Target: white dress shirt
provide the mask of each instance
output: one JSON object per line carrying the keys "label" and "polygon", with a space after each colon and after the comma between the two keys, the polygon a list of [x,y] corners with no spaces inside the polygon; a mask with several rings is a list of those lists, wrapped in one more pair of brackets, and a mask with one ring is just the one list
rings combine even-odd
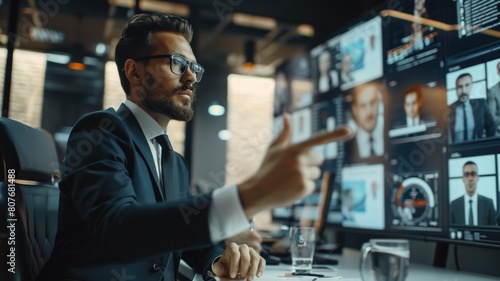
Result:
{"label": "white dress shirt", "polygon": [[407,127],[415,126],[420,124],[420,117],[418,116],[415,118],[413,118],[406,116],[406,121]]}
{"label": "white dress shirt", "polygon": [[[370,133],[358,126],[356,133],[356,144],[358,148],[360,158],[364,158],[376,156],[380,156],[384,154],[383,127],[383,125],[380,125],[380,119],[378,119],[374,130]],[[371,155],[371,151],[372,147],[375,155]],[[370,143],[370,135],[372,138],[372,143]]]}
{"label": "white dress shirt", "polygon": [[[226,187],[214,190],[212,197],[212,203],[209,208],[209,228],[211,240],[215,243],[235,235],[250,228],[250,224],[243,210],[236,185],[231,185]],[[157,171],[157,175],[161,180],[161,147],[154,138],[157,136],[166,133],[152,117],[141,108],[131,101],[127,99],[124,103],[131,111],[138,122],[144,135],[148,141],[149,146],[154,160]]]}

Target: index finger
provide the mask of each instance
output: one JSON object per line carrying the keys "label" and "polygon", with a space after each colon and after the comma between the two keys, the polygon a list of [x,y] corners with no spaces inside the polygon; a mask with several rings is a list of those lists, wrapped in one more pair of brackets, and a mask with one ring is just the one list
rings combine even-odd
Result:
{"label": "index finger", "polygon": [[350,139],[353,135],[353,131],[350,127],[346,126],[342,126],[332,131],[321,133],[309,139],[299,143],[292,145],[302,149],[308,149],[314,146],[324,144],[335,141],[341,141]]}

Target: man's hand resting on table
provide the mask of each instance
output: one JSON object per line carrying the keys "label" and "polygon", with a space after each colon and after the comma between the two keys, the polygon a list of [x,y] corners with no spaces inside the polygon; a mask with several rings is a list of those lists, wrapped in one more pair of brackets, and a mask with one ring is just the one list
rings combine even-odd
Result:
{"label": "man's hand resting on table", "polygon": [[238,278],[245,279],[248,281],[254,280],[255,277],[260,277],[264,271],[266,261],[253,249],[244,244],[239,246],[235,243],[230,243],[226,248],[224,252],[217,262],[213,266],[213,272],[218,276],[223,277]]}

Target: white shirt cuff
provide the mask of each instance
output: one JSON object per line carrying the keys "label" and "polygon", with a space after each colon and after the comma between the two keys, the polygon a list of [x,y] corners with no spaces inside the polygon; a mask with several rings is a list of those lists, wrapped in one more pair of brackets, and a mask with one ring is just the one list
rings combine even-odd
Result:
{"label": "white shirt cuff", "polygon": [[209,217],[209,226],[210,236],[213,244],[240,233],[250,228],[250,224],[243,210],[236,185],[235,185],[215,189],[212,195],[212,204],[210,204]]}

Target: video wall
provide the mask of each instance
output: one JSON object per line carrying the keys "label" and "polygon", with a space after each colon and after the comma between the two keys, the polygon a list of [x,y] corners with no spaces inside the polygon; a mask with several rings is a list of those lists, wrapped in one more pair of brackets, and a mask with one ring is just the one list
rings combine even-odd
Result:
{"label": "video wall", "polygon": [[[492,243],[500,246],[500,81],[500,0],[406,0],[390,1],[358,18],[321,44],[311,49],[308,56],[296,57],[276,70],[275,131],[279,131],[283,112],[290,112],[293,132],[292,142],[303,141],[321,131],[332,130],[341,125],[348,125],[355,131],[354,137],[347,142],[329,144],[313,148],[326,156],[322,169],[335,175],[329,210],[328,222],[346,230],[387,233],[436,238],[466,243]],[[289,208],[280,208],[273,211],[274,219],[286,218],[296,221],[315,214],[314,203],[321,199],[318,192]]]}

